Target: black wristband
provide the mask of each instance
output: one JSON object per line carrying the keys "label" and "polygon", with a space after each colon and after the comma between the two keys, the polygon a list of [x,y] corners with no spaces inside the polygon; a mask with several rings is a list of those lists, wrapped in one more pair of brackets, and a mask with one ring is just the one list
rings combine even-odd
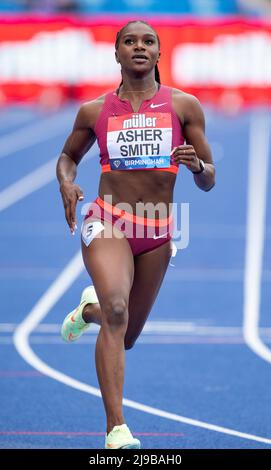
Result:
{"label": "black wristband", "polygon": [[192,171],[193,174],[199,174],[203,172],[205,168],[205,166],[204,162],[200,159],[199,158],[200,170],[196,171]]}

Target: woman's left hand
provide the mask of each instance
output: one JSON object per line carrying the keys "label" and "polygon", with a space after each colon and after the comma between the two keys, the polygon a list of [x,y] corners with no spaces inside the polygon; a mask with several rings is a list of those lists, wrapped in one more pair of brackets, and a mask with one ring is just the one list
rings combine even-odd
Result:
{"label": "woman's left hand", "polygon": [[171,155],[173,155],[175,163],[179,163],[184,164],[190,171],[195,172],[193,171],[198,171],[201,169],[199,161],[199,159],[193,146],[191,145],[181,145],[177,147],[176,147],[172,150]]}

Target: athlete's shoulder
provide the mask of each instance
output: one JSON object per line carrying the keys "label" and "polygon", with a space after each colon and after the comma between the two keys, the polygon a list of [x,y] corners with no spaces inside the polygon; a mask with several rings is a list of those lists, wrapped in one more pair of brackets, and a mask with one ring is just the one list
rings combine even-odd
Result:
{"label": "athlete's shoulder", "polygon": [[176,88],[172,88],[172,93],[173,105],[176,112],[179,116],[182,122],[198,120],[204,120],[203,110],[200,102],[198,98],[191,94],[185,92]]}
{"label": "athlete's shoulder", "polygon": [[106,94],[104,94],[92,100],[82,103],[79,112],[81,111],[82,114],[90,114],[94,112],[103,105],[105,100]]}
{"label": "athlete's shoulder", "polygon": [[172,95],[175,100],[180,103],[195,106],[201,106],[200,102],[197,97],[196,97],[193,95],[183,91],[175,88],[171,88],[172,90]]}
{"label": "athlete's shoulder", "polygon": [[99,115],[105,100],[106,94],[104,94],[92,100],[82,103],[79,109],[77,116],[77,122],[79,127],[89,127],[94,128],[97,119]]}

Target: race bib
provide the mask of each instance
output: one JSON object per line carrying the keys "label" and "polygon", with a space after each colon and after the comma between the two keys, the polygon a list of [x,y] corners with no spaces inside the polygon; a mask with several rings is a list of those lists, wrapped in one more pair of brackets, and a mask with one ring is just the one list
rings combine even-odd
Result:
{"label": "race bib", "polygon": [[170,167],[170,155],[172,143],[172,130],[171,113],[135,113],[119,116],[113,116],[108,119],[107,146],[111,170],[125,170],[151,168],[166,168]]}
{"label": "race bib", "polygon": [[85,245],[88,247],[91,242],[97,234],[104,230],[104,225],[99,221],[85,221],[82,223],[81,230],[81,235]]}

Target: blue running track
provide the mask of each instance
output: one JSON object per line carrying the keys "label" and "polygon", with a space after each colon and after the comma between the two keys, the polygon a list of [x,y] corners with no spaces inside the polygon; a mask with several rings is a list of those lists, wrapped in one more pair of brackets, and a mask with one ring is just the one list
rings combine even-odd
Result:
{"label": "blue running track", "polygon": [[[268,110],[260,109],[231,116],[206,108],[207,133],[213,152],[217,170],[217,185],[209,194],[196,188],[190,173],[182,166],[175,186],[175,203],[190,202],[190,241],[187,248],[178,252],[167,272],[166,277],[143,333],[134,348],[126,352],[126,372],[124,392],[126,422],[145,449],[271,448],[270,394],[271,384],[270,266],[271,250],[270,185],[264,185],[263,179],[270,181],[270,170],[267,165],[270,149]],[[76,344],[68,345],[61,340],[59,330],[64,316],[77,305],[81,291],[90,281],[81,264],[79,230],[73,238],[66,225],[62,204],[55,175],[55,162],[75,117],[77,107],[68,106],[57,112],[45,114],[34,108],[11,107],[0,111],[0,207],[1,215],[0,248],[1,306],[0,333],[0,365],[1,397],[0,420],[0,448],[104,448],[105,418],[96,375],[94,357],[97,328],[93,326]],[[97,194],[100,171],[96,146],[79,166],[77,180],[84,190],[86,202],[93,200]],[[80,209],[78,205],[78,221],[80,226]]]}

